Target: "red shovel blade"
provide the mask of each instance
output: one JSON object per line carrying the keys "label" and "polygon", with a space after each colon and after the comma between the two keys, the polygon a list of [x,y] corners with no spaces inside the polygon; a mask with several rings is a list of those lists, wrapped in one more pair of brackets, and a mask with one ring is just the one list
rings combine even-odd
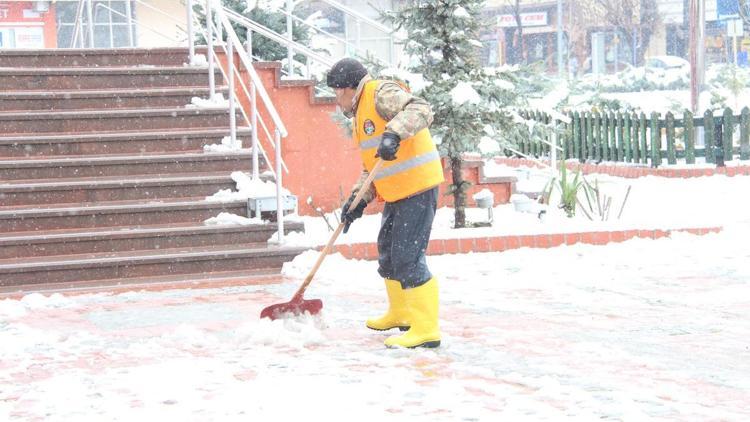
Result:
{"label": "red shovel blade", "polygon": [[312,315],[319,313],[323,306],[323,302],[319,299],[305,300],[301,296],[293,298],[290,302],[271,305],[262,310],[261,314],[261,318],[268,318],[272,320],[283,318],[289,315],[301,315],[306,312]]}

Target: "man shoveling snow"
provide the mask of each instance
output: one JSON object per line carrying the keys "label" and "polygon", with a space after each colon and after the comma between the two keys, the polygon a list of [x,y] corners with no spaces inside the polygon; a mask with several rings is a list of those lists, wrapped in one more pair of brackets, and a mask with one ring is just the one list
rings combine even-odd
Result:
{"label": "man shoveling snow", "polygon": [[[425,256],[437,204],[438,186],[444,179],[439,155],[428,128],[433,118],[429,103],[412,95],[397,82],[372,79],[361,63],[353,59],[345,58],[334,64],[327,76],[327,85],[335,90],[337,104],[347,117],[354,117],[353,137],[360,150],[364,170],[360,179],[342,210],[345,233],[353,221],[362,216],[365,208],[377,195],[386,201],[378,237],[379,274],[384,277],[389,304],[387,311],[382,317],[367,320],[367,327],[376,330],[402,329],[407,331],[403,334],[387,338],[384,343],[390,347],[436,347],[440,345],[438,283],[427,267]],[[382,165],[361,202],[353,203],[356,196],[378,161],[383,160]]]}

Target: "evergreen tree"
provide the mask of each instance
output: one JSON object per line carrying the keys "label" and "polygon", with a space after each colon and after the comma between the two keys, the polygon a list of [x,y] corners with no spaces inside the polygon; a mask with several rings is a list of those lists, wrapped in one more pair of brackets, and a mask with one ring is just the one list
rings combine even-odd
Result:
{"label": "evergreen tree", "polygon": [[515,112],[513,107],[519,105],[524,96],[520,89],[519,68],[482,68],[479,62],[479,50],[481,46],[477,36],[480,26],[480,14],[484,0],[407,0],[399,11],[386,13],[386,19],[393,23],[394,29],[406,31],[405,53],[413,59],[409,71],[423,76],[426,86],[417,94],[431,103],[435,116],[431,130],[441,153],[450,163],[452,182],[449,193],[453,195],[455,211],[455,228],[466,227],[465,207],[466,203],[466,191],[471,184],[463,178],[461,169],[465,154],[478,152],[480,141],[489,137],[503,145],[509,146],[515,144],[514,140],[521,136],[529,137],[530,133],[522,118]]}
{"label": "evergreen tree", "polygon": [[[283,9],[276,9],[270,1],[251,2],[244,0],[222,0],[222,5],[282,35],[286,35],[286,16]],[[287,58],[287,48],[282,45],[259,34],[253,34],[252,41],[252,54],[262,61],[280,61]],[[311,41],[308,28],[299,22],[293,21],[293,37],[296,42],[306,45]],[[234,30],[243,44],[247,42],[247,29],[239,24],[231,23]],[[195,10],[202,27],[205,27],[205,14],[203,10],[203,2],[196,2]],[[305,62],[304,56],[299,54],[294,57],[296,61]],[[205,43],[204,37],[198,35],[197,39],[199,43]]]}

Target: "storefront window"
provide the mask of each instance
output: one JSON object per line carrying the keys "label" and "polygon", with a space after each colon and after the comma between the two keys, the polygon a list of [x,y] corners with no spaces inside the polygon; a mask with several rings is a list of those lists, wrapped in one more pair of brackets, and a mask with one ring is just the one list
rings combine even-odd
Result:
{"label": "storefront window", "polygon": [[482,42],[481,61],[484,66],[495,66],[499,65],[499,41],[495,38],[490,39],[483,39]]}
{"label": "storefront window", "polygon": [[[131,46],[128,35],[127,12],[126,1],[118,0],[98,0],[92,2],[94,21],[94,48],[106,48],[127,47]],[[63,47],[70,47],[73,39],[73,32],[75,25],[76,13],[78,2],[57,2],[56,6],[58,46]],[[86,37],[88,47],[88,25],[85,9],[79,37],[79,41],[81,36]],[[134,23],[131,27],[133,43],[136,39]],[[135,19],[134,12],[135,7],[131,7],[131,19]]]}

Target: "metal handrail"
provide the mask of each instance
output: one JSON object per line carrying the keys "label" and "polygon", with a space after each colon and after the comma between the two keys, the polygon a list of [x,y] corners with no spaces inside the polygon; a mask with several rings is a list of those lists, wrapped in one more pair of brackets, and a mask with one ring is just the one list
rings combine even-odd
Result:
{"label": "metal handrail", "polygon": [[[228,12],[220,5],[214,10],[214,0],[206,0],[206,19],[208,36],[207,40],[209,45],[209,69],[213,61],[214,53],[211,48],[213,35],[211,17],[211,12],[215,12],[219,27],[216,28],[220,39],[223,39],[222,34],[226,32],[226,39],[229,74],[233,81],[235,72],[234,61],[234,50],[236,50],[241,63],[245,68],[250,77],[253,88],[253,93],[259,95],[275,126],[274,136],[275,154],[276,210],[278,244],[282,244],[284,240],[284,221],[282,191],[282,180],[283,176],[281,150],[281,138],[288,136],[287,130],[258,75],[247,52],[243,48],[242,44],[232,26],[232,22],[228,17]],[[252,111],[254,118],[258,116],[257,107]],[[230,98],[234,99],[235,92],[229,92]],[[257,127],[252,127],[253,132],[257,131]],[[253,155],[258,153],[253,147]],[[255,94],[249,99],[254,100]]]}
{"label": "metal handrail", "polygon": [[257,73],[254,68],[248,54],[244,51],[243,46],[233,28],[227,14],[223,8],[220,7],[216,9],[220,22],[222,23],[223,29],[227,31],[228,41],[234,43],[234,47],[239,56],[241,62],[245,67],[251,78],[252,82],[256,87],[257,93],[260,97],[275,126],[279,129],[282,137],[288,136],[288,132],[283,122],[271,100]]}
{"label": "metal handrail", "polygon": [[224,9],[224,11],[230,20],[249,28],[258,33],[279,43],[289,46],[298,52],[328,66],[331,66],[335,63],[327,57],[321,55],[304,45],[290,40],[286,37],[247,18],[229,9]]}
{"label": "metal handrail", "polygon": [[[248,115],[244,108],[239,107],[245,121],[252,130],[253,146],[253,178],[259,177],[258,171],[257,151],[260,151],[267,163],[271,162],[265,150],[257,141],[258,130],[255,122],[259,122],[264,130],[269,140],[275,148],[274,141],[274,136],[269,133],[264,121],[256,111],[255,100],[256,96],[252,92],[256,90],[254,85],[248,88],[238,68],[234,66],[234,72],[244,93],[251,100],[251,115]],[[208,35],[206,31],[198,25],[199,31],[204,38],[208,41]],[[219,69],[225,79],[229,80],[227,72],[219,65]],[[215,51],[211,51],[211,57],[218,62],[219,58]],[[282,167],[286,172],[290,171],[282,159]],[[219,45],[221,46],[227,54],[226,42]],[[275,178],[275,169],[269,169]],[[192,22],[196,24],[200,22]]]}
{"label": "metal handrail", "polygon": [[87,0],[87,5],[86,7],[88,23],[88,29],[90,45],[93,49],[95,47],[94,28],[95,23],[94,22],[93,15],[92,0]]}
{"label": "metal handrail", "polygon": [[[248,91],[247,86],[242,79],[239,71],[235,66],[234,73],[239,79],[240,85],[247,96],[252,99],[252,95]],[[252,123],[247,113],[241,106],[240,111],[245,121],[252,130],[255,133],[257,130]],[[261,145],[258,145],[258,149],[261,153],[266,161],[270,163],[271,162],[266,152]],[[258,119],[265,130],[267,136],[270,140],[274,139],[266,127],[262,119]],[[229,80],[228,75],[223,67],[219,66],[219,69],[225,79]],[[288,172],[286,164],[282,162],[283,169]],[[253,170],[256,177],[257,165],[254,165]],[[218,60],[218,55],[214,52],[215,59]],[[275,178],[275,171],[271,169],[272,175],[273,173]]]}
{"label": "metal handrail", "polygon": [[[79,0],[77,7],[76,12],[75,24],[71,40],[70,48],[75,48],[77,42],[80,35],[83,15],[83,5],[85,0]],[[85,43],[82,38],[82,48]]]}
{"label": "metal handrail", "polygon": [[[284,170],[289,171],[281,157],[281,138],[288,136],[288,132],[266,89],[252,63],[253,57],[244,48],[232,26],[233,23],[238,23],[253,31],[282,43],[292,50],[303,54],[312,60],[328,66],[333,64],[329,58],[321,55],[309,48],[260,25],[231,10],[223,8],[217,0],[205,0],[206,24],[205,29],[199,25],[199,30],[204,33],[208,46],[208,62],[210,95],[213,99],[216,91],[213,68],[215,63],[219,58],[213,42],[215,34],[219,45],[228,59],[228,69],[219,68],[229,84],[230,137],[235,141],[237,127],[236,116],[234,112],[238,95],[235,89],[235,81],[239,81],[242,91],[252,103],[250,113],[240,107],[244,120],[251,127],[253,139],[253,177],[258,177],[257,155],[261,152],[267,163],[271,163],[269,156],[257,140],[261,127],[275,149],[275,168],[269,168],[276,178],[278,241],[283,244],[284,232],[284,220],[282,204],[282,179]],[[89,37],[93,48],[93,9],[91,0],[79,0],[77,9],[74,33],[71,47],[75,47],[82,32],[84,7],[88,4]],[[195,49],[192,29],[197,20],[192,11],[193,0],[186,1],[188,19],[187,30],[178,24],[177,28],[180,32],[187,33],[190,61],[192,66]],[[132,37],[132,24],[134,23],[162,36],[166,35],[135,20],[104,4],[97,4],[97,6],[128,19],[129,37]],[[258,111],[255,100],[259,96],[274,126],[273,135]],[[240,72],[239,66],[235,66],[235,53],[239,56],[240,63],[246,70],[250,80],[250,88]],[[170,19],[175,19],[171,16],[141,0],[134,1],[160,13]],[[85,39],[82,38],[81,47],[85,47]],[[132,47],[132,38],[128,38]],[[216,20],[212,19],[212,12]]]}

